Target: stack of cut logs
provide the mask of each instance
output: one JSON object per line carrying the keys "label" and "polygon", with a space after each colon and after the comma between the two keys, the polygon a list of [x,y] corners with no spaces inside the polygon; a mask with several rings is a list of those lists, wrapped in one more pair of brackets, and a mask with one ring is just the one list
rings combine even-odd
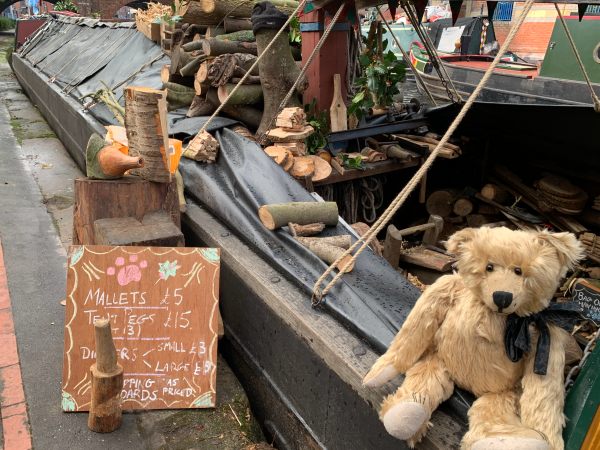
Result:
{"label": "stack of cut logs", "polygon": [[[163,85],[166,90],[170,110],[188,107],[187,117],[205,116],[212,114],[224,101],[256,61],[258,50],[250,19],[255,1],[235,0],[189,0],[180,7],[179,14],[183,21],[164,26],[167,30],[162,47],[171,57],[171,64],[163,67],[161,74]],[[263,113],[263,91],[257,65],[220,112],[224,115],[241,121],[251,128],[256,129],[260,126]],[[275,0],[271,2],[283,12],[290,14],[298,4],[294,0]]]}
{"label": "stack of cut logs", "polygon": [[313,127],[307,124],[304,110],[299,107],[286,108],[277,116],[276,127],[267,133],[268,138],[275,144],[265,148],[265,152],[286,171],[296,178],[303,179],[309,178],[312,182],[323,180],[331,174],[332,168],[328,161],[316,155],[306,155],[304,140],[314,132]]}

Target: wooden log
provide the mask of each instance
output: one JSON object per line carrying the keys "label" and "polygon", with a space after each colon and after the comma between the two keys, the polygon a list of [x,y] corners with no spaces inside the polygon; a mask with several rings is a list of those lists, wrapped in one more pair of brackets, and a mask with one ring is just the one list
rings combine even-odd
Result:
{"label": "wooden log", "polygon": [[291,107],[285,108],[279,114],[276,119],[275,126],[283,128],[287,130],[300,131],[306,126],[306,114],[303,108],[299,107]]}
{"label": "wooden log", "polygon": [[[329,264],[333,264],[344,252],[344,249],[318,240],[318,238],[296,238],[303,246],[307,248],[322,260]],[[352,255],[346,255],[337,265],[338,270],[346,273],[352,271],[355,263],[351,261]]]}
{"label": "wooden log", "polygon": [[250,19],[244,19],[228,17],[225,17],[223,21],[224,26],[226,33],[230,33],[238,31],[247,30],[252,30],[252,24]]}
{"label": "wooden log", "polygon": [[274,230],[287,225],[289,222],[301,225],[306,225],[316,223],[323,223],[328,226],[333,226],[337,225],[338,219],[338,208],[336,202],[290,202],[292,203],[271,204],[261,206],[258,211],[259,218],[265,227],[270,230]]}
{"label": "wooden log", "polygon": [[165,162],[166,151],[169,147],[167,123],[167,111],[166,92],[142,87],[126,87],[125,92],[125,126],[127,133],[130,156],[143,157],[145,167],[132,170],[132,173],[150,181],[163,182],[171,182],[171,177]]}
{"label": "wooden log", "polygon": [[211,103],[205,100],[202,96],[196,95],[194,98],[186,115],[186,117],[192,117],[209,116],[215,111],[216,107]]}
{"label": "wooden log", "polygon": [[[243,84],[250,84],[257,85],[261,83],[261,80],[259,76],[254,76],[250,75],[244,79]],[[229,80],[231,84],[236,85],[243,80],[241,79],[243,78],[233,77]]]}
{"label": "wooden log", "polygon": [[455,259],[447,255],[422,247],[416,247],[405,251],[400,254],[400,261],[406,263],[434,270],[442,273],[450,271],[455,261]]}
{"label": "wooden log", "polygon": [[277,142],[276,144],[277,146],[286,148],[291,151],[294,156],[306,156],[306,144],[302,141],[294,141],[292,142]]}
{"label": "wooden log", "polygon": [[314,164],[314,173],[311,178],[311,181],[315,182],[324,180],[330,176],[332,172],[332,167],[330,163],[324,159],[316,155],[309,155],[305,158],[311,158]]}
{"label": "wooden log", "polygon": [[196,40],[198,41],[193,41],[185,44],[181,47],[185,52],[189,52],[197,50],[202,50],[203,46],[203,40]]}
{"label": "wooden log", "polygon": [[191,52],[185,52],[182,48],[178,46],[178,47],[172,49],[171,55],[170,74],[179,74],[180,69],[184,66],[189,63],[192,58],[193,58]]}
{"label": "wooden log", "polygon": [[265,153],[271,157],[278,165],[283,166],[291,159],[293,159],[292,153],[288,150],[282,147],[274,146],[269,146],[264,149]]}
{"label": "wooden log", "polygon": [[216,159],[219,147],[219,143],[211,134],[205,131],[198,133],[192,140],[184,150],[182,156],[191,159],[202,162],[213,163]]}
{"label": "wooden log", "polygon": [[206,56],[217,56],[225,54],[244,53],[255,55],[257,55],[257,43],[220,40],[215,38],[204,39],[202,48],[203,52]]}
{"label": "wooden log", "polygon": [[[253,105],[261,102],[263,98],[263,91],[261,85],[241,85],[237,90],[233,96],[231,96],[227,102],[228,105]],[[218,98],[221,103],[224,103],[227,98],[235,87],[237,85],[231,84],[226,84],[218,88]]]}
{"label": "wooden log", "polygon": [[161,70],[161,81],[164,83],[169,82],[189,87],[193,87],[194,78],[190,77],[184,77],[177,73],[171,73],[169,64],[163,66]]}
{"label": "wooden log", "polygon": [[[247,18],[251,16],[254,5],[259,2],[257,0],[191,0],[181,6],[179,12],[184,22],[198,24],[205,24],[212,25],[220,23],[226,16],[231,17]],[[284,13],[290,14],[294,11],[298,4],[295,0],[272,0],[271,2]]]}
{"label": "wooden log", "polygon": [[234,32],[222,34],[214,38],[221,40],[233,41],[242,42],[255,42],[255,37],[252,30],[242,30]]}
{"label": "wooden log", "polygon": [[185,76],[194,76],[199,69],[201,63],[207,58],[203,55],[201,55],[193,58],[184,66],[179,70],[180,75]]}
{"label": "wooden log", "polygon": [[426,210],[431,215],[436,215],[444,218],[449,216],[453,211],[453,207],[456,197],[456,193],[450,190],[438,190],[440,191],[435,191],[428,196],[426,203]]}
{"label": "wooden log", "polygon": [[307,237],[316,235],[322,232],[325,227],[325,223],[317,223],[302,225],[289,222],[288,227],[290,234],[294,237]]}
{"label": "wooden log", "polygon": [[194,88],[196,95],[197,96],[201,96],[205,97],[210,88],[210,84],[206,82],[204,83],[199,82],[197,79],[194,79]]}
{"label": "wooden log", "polygon": [[346,250],[349,249],[352,243],[351,236],[349,235],[335,235],[337,236],[317,237],[297,237],[297,240],[305,245],[311,241],[320,242],[330,245],[336,246]]}
{"label": "wooden log", "polygon": [[465,217],[472,213],[474,208],[473,203],[469,199],[465,198],[458,198],[454,204],[452,210],[454,214],[458,216]]}
{"label": "wooden log", "polygon": [[[261,122],[262,115],[262,111],[256,108],[244,105],[226,105],[222,108],[221,113],[231,118],[238,120],[251,128],[256,129]],[[207,92],[207,100],[216,106],[220,105],[220,101],[218,99],[217,90],[213,88]]]}
{"label": "wooden log", "polygon": [[412,152],[403,148],[399,145],[395,144],[389,144],[385,145],[381,145],[379,150],[383,152],[390,158],[395,158],[401,160],[401,161],[408,160],[415,158],[415,154]]}
{"label": "wooden log", "polygon": [[480,192],[483,197],[501,204],[506,204],[512,200],[510,193],[501,187],[491,183],[488,183],[482,187]]}
{"label": "wooden log", "polygon": [[214,38],[220,35],[225,34],[225,30],[223,27],[219,26],[208,26],[206,32],[204,36],[204,39]]}
{"label": "wooden log", "polygon": [[112,337],[109,319],[101,319],[94,322],[96,349],[96,363],[90,367],[91,381],[91,401],[88,419],[88,427],[93,431],[101,433],[111,432],[119,428],[122,422],[121,393],[123,386],[123,368],[117,361],[116,349]]}
{"label": "wooden log", "polygon": [[315,163],[313,159],[307,156],[301,157],[294,157],[294,164],[290,170],[290,174],[296,178],[301,178],[310,177],[310,180],[315,173]]}
{"label": "wooden log", "polygon": [[196,73],[195,78],[199,83],[203,83],[208,81],[208,74],[209,70],[210,62],[205,60],[201,64],[197,72]]}
{"label": "wooden log", "polygon": [[303,141],[307,138],[314,133],[313,127],[307,124],[304,128],[298,131],[287,131],[282,128],[275,128],[267,132],[268,138],[274,142]]}
{"label": "wooden log", "polygon": [[163,83],[163,87],[167,90],[167,96],[166,98],[170,108],[173,109],[177,109],[184,106],[190,106],[196,95],[195,89],[185,86],[174,83],[166,82],[168,83]]}
{"label": "wooden log", "polygon": [[95,238],[94,223],[99,219],[131,216],[140,221],[148,212],[165,210],[175,225],[180,228],[180,214],[175,183],[155,183],[143,180],[137,177],[127,176],[121,179],[108,181],[85,178],[77,178],[74,183],[73,240],[73,245],[97,245]]}

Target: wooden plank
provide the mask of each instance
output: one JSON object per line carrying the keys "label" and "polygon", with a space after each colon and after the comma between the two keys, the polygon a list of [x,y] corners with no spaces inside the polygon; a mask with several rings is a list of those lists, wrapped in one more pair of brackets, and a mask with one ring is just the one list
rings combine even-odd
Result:
{"label": "wooden plank", "polygon": [[[330,315],[318,309],[312,308],[310,298],[294,284],[285,279],[276,270],[206,211],[191,201],[184,217],[186,223],[203,243],[220,248],[222,263],[244,280],[250,290],[265,302],[268,308],[304,339],[307,345],[322,358],[324,362],[366,402],[365,407],[371,407],[377,410],[383,398],[398,387],[401,377],[381,388],[367,388],[362,385],[362,380],[379,355],[365,345],[363,341],[350,332]],[[434,425],[421,444],[421,448],[444,450],[459,447],[460,436],[466,431],[466,427],[452,419],[446,412],[436,410],[431,420]]]}
{"label": "wooden plank", "polygon": [[90,408],[89,379],[90,363],[95,360],[94,321],[104,318],[110,321],[119,364],[124,368],[124,382],[121,396],[123,409],[157,409],[214,407],[216,398],[216,377],[219,281],[220,262],[218,249],[191,248],[82,246],[70,246],[67,275],[66,323],[65,327],[62,404],[63,411],[86,411]]}
{"label": "wooden plank", "polygon": [[362,178],[369,176],[378,175],[404,169],[418,166],[420,163],[419,159],[399,162],[393,160],[389,160],[371,163],[365,163],[365,170],[353,169],[344,169],[344,173],[334,172],[328,177],[326,179],[313,183],[316,186],[332,184]]}
{"label": "wooden plank", "polygon": [[340,74],[334,74],[334,85],[333,98],[330,110],[330,127],[332,132],[344,131],[348,129],[347,108],[342,94],[341,85],[341,78]]}
{"label": "wooden plank", "polygon": [[400,254],[400,261],[418,266],[435,270],[442,273],[450,271],[451,267],[455,260],[448,256],[438,252],[422,247],[416,247]]}

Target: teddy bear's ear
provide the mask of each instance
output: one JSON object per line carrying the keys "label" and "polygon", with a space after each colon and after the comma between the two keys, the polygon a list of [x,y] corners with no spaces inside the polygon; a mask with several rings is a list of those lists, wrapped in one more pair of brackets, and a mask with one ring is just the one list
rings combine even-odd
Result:
{"label": "teddy bear's ear", "polygon": [[562,265],[570,269],[579,261],[584,257],[584,248],[580,241],[576,238],[574,234],[567,232],[553,233],[543,230],[538,233],[538,237],[542,243],[550,244],[556,251]]}
{"label": "teddy bear's ear", "polygon": [[449,253],[458,256],[461,254],[465,244],[472,240],[475,236],[477,234],[478,230],[474,228],[465,228],[451,235],[446,243],[446,247]]}

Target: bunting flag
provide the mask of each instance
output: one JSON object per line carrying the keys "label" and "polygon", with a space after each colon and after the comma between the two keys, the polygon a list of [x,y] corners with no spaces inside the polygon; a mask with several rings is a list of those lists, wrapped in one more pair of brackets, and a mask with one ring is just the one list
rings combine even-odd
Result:
{"label": "bunting flag", "polygon": [[417,16],[419,23],[421,23],[426,7],[428,3],[428,0],[415,0],[414,3],[415,8]]}
{"label": "bunting flag", "polygon": [[490,22],[492,22],[495,10],[498,2],[496,1],[488,1],[486,2],[487,4],[488,18]]}
{"label": "bunting flag", "polygon": [[392,21],[393,22],[395,22],[396,16],[396,12],[399,4],[399,0],[388,0],[388,7],[391,15]]}
{"label": "bunting flag", "polygon": [[463,0],[450,0],[450,7],[452,15],[452,24],[453,26],[456,22],[460,13]]}
{"label": "bunting flag", "polygon": [[584,15],[585,15],[588,5],[587,3],[579,3],[578,6],[578,8],[579,22],[581,22]]}

